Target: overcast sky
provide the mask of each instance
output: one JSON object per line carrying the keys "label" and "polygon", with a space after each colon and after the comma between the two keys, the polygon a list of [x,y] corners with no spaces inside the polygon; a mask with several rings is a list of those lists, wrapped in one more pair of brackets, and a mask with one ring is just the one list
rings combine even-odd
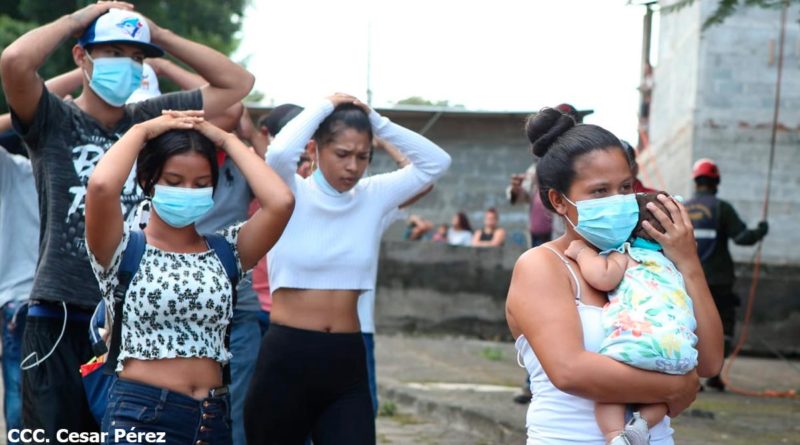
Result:
{"label": "overcast sky", "polygon": [[293,102],[303,105],[338,90],[366,99],[369,70],[374,106],[388,106],[404,98],[417,95],[433,101],[443,100],[481,110],[534,110],[564,102],[596,111],[585,121],[603,126],[634,143],[636,136],[643,7],[627,5],[627,0],[505,0],[483,1],[461,0],[413,0],[393,1],[375,0],[289,1],[254,0],[244,16],[241,46],[233,58],[246,61],[249,69],[257,76],[256,89],[264,93],[266,105]]}

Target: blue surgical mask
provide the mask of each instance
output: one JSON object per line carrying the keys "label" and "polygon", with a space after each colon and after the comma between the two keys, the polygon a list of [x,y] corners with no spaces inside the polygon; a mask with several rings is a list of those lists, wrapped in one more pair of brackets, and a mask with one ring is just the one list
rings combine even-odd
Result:
{"label": "blue surgical mask", "polygon": [[169,225],[176,228],[182,228],[194,223],[211,209],[214,203],[212,195],[213,187],[197,188],[178,187],[159,185],[155,185],[155,191],[152,201],[153,208],[161,219]]}
{"label": "blue surgical mask", "polygon": [[87,53],[87,57],[93,64],[92,76],[89,80],[89,87],[103,100],[110,105],[116,107],[122,107],[130,96],[138,89],[141,83],[143,68],[142,64],[127,57],[107,57],[94,59]]}
{"label": "blue surgical mask", "polygon": [[331,186],[325,178],[320,168],[317,168],[312,175],[314,180],[317,184],[320,189],[325,193],[332,196],[338,196],[343,194]]}
{"label": "blue surgical mask", "polygon": [[580,236],[603,252],[618,248],[629,239],[638,222],[639,209],[635,194],[621,194],[602,198],[578,201],[576,204],[564,196],[567,201],[578,209],[578,224],[576,225],[565,216],[565,218]]}

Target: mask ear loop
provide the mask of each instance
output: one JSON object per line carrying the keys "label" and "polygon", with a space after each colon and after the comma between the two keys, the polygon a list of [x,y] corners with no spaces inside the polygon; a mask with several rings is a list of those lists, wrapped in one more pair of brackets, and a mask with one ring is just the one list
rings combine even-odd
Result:
{"label": "mask ear loop", "polygon": [[[88,74],[88,73],[84,67],[80,67],[85,79],[89,82],[91,82],[91,78]],[[90,55],[87,49],[84,48],[85,53],[85,57],[94,65],[94,61],[93,59]]]}
{"label": "mask ear loop", "polygon": [[[573,229],[577,231],[576,223],[575,225],[567,216],[565,212],[565,214],[561,216],[571,225]],[[577,209],[577,204],[572,201],[563,194],[561,194],[563,198]]]}

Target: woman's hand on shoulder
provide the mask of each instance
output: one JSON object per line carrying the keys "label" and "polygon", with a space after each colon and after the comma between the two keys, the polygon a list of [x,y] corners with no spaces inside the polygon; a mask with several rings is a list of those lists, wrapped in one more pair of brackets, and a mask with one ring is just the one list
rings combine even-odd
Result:
{"label": "woman's hand on shoulder", "polygon": [[143,132],[143,138],[147,141],[155,138],[170,130],[186,130],[193,129],[198,123],[203,121],[203,110],[189,110],[185,111],[163,110],[162,115],[137,124],[133,127]]}
{"label": "woman's hand on shoulder", "polygon": [[655,228],[647,221],[643,221],[642,225],[649,235],[661,245],[666,256],[680,269],[684,265],[694,262],[699,263],[693,225],[686,209],[682,204],[670,197],[661,194],[657,197],[667,210],[668,214],[652,203],[648,203],[647,207],[666,230],[662,233]]}

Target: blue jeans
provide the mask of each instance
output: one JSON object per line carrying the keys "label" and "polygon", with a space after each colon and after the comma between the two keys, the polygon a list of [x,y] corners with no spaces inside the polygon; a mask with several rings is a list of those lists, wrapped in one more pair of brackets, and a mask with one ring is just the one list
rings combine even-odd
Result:
{"label": "blue jeans", "polygon": [[4,387],[4,417],[7,430],[22,428],[22,397],[20,364],[21,360],[22,335],[24,330],[27,313],[27,307],[23,306],[17,315],[16,310],[20,307],[20,302],[11,302],[5,304],[2,308],[3,325],[2,330],[2,375]]}
{"label": "blue jeans", "polygon": [[244,430],[244,404],[249,385],[254,372],[261,342],[261,334],[258,316],[258,311],[234,310],[233,325],[232,325],[230,346],[232,357],[230,365],[231,369],[230,395],[233,445],[246,445],[246,440]]}
{"label": "blue jeans", "polygon": [[369,388],[375,415],[377,416],[378,412],[378,401],[376,379],[376,374],[374,352],[374,334],[370,333],[361,333],[364,340],[366,355],[366,361],[367,367]]}
{"label": "blue jeans", "polygon": [[153,386],[122,379],[117,379],[112,386],[109,395],[108,408],[104,417],[102,431],[107,434],[104,444],[113,444],[166,443],[172,445],[192,445],[196,444],[223,445],[231,445],[231,436],[228,395],[222,395],[198,400],[189,396]]}
{"label": "blue jeans", "polygon": [[269,328],[270,322],[270,312],[262,310],[258,310],[258,318],[261,335],[263,337],[267,332]]}

